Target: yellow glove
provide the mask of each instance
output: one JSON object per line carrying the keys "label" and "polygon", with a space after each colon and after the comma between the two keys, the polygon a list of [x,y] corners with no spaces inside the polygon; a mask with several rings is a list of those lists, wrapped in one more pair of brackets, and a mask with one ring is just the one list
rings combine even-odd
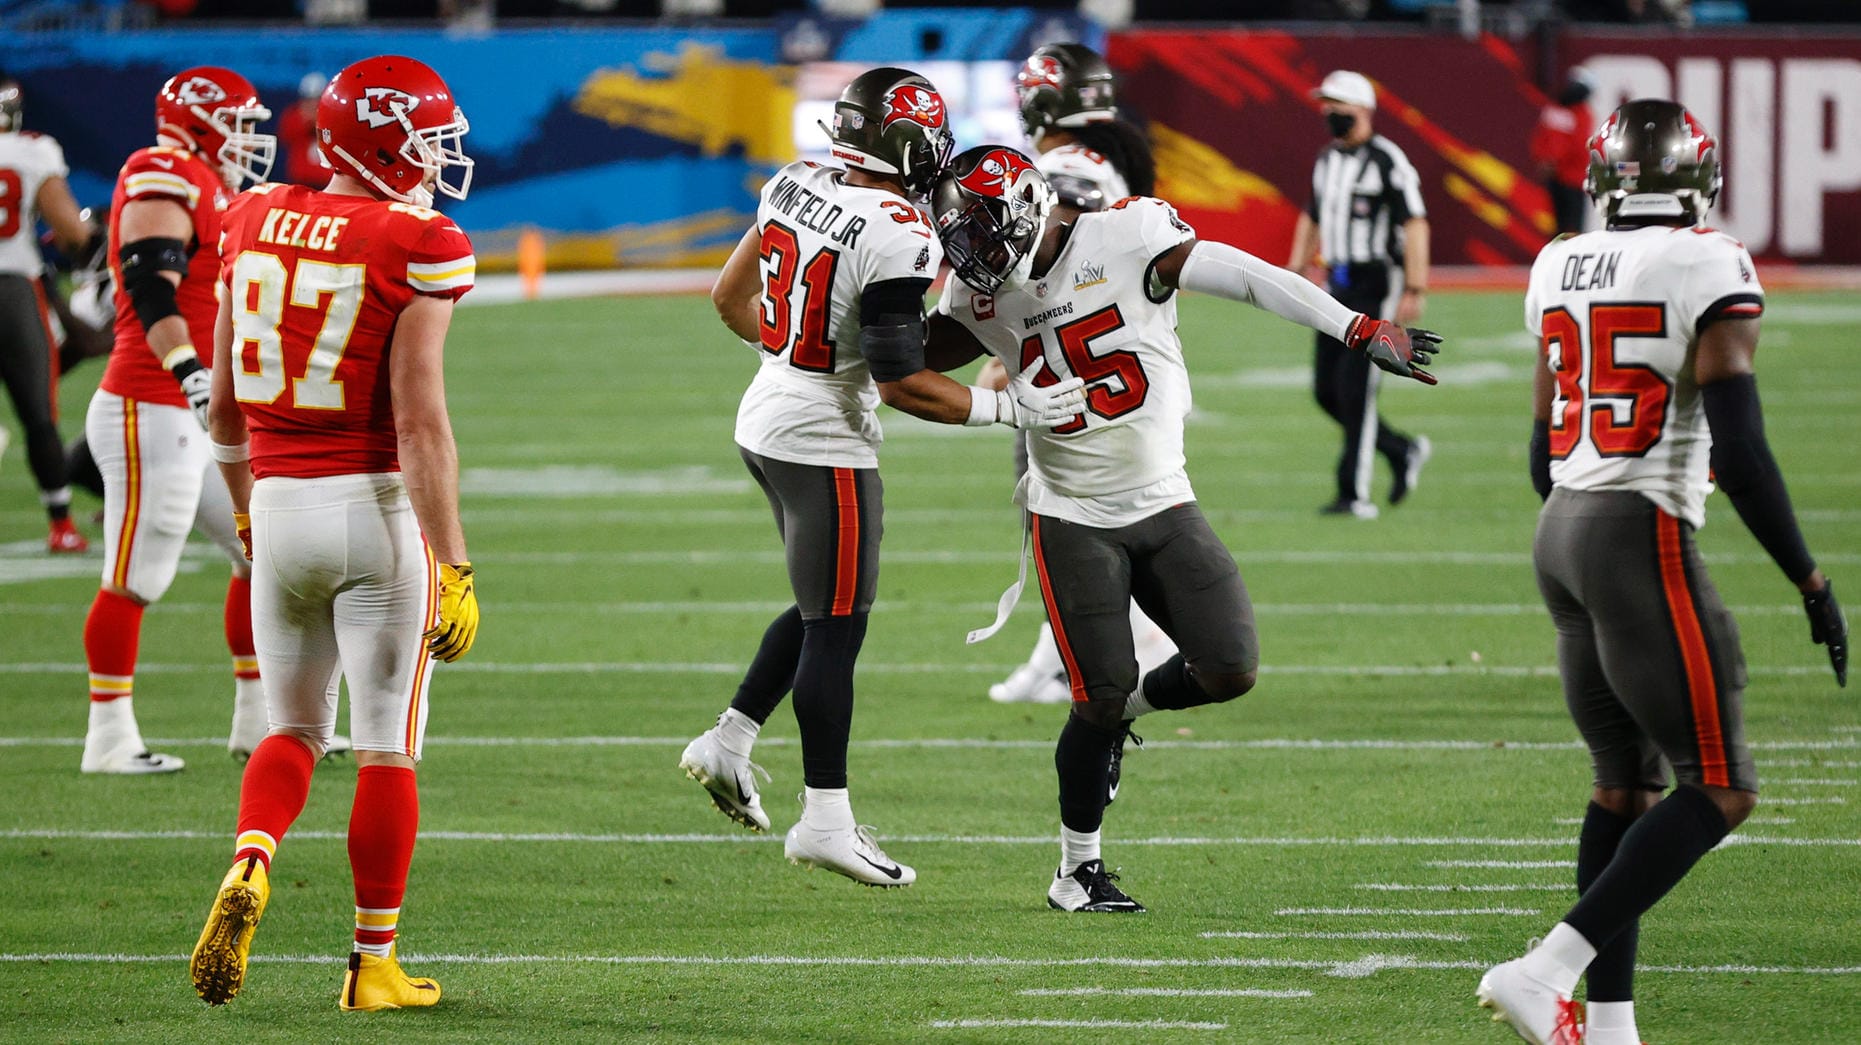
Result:
{"label": "yellow glove", "polygon": [[247,561],[251,561],[253,557],[252,528],[249,514],[245,513],[233,512],[233,518],[235,523],[236,533],[242,544],[244,555]]}
{"label": "yellow glove", "polygon": [[479,624],[479,611],[474,592],[473,569],[469,561],[457,564],[440,564],[438,623],[423,634],[429,652],[443,661],[452,662],[465,654],[473,645]]}

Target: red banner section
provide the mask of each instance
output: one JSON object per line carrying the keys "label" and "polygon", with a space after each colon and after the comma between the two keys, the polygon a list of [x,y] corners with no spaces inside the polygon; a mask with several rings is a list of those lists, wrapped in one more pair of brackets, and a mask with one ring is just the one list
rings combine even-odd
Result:
{"label": "red banner section", "polygon": [[[1203,235],[1233,243],[1277,263],[1285,261],[1297,212],[1307,203],[1313,160],[1329,138],[1310,92],[1332,68],[1362,71],[1379,85],[1378,131],[1401,146],[1421,173],[1438,263],[1515,264],[1530,262],[1552,229],[1548,199],[1527,156],[1528,140],[1546,98],[1535,85],[1536,51],[1491,36],[1473,40],[1429,35],[1312,35],[1241,31],[1136,31],[1112,35],[1107,55],[1121,76],[1125,104],[1148,121],[1159,154],[1159,194],[1172,200]],[[1726,188],[1713,222],[1742,237],[1757,255],[1806,263],[1861,264],[1861,37],[1655,36],[1572,36],[1560,41],[1561,64],[1590,67],[1601,84],[1591,109],[1601,115],[1628,97],[1678,97],[1725,143]]]}

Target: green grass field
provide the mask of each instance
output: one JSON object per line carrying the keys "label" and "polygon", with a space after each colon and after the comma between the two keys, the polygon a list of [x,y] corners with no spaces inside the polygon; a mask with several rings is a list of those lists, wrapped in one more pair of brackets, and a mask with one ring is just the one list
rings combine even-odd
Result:
{"label": "green grass field", "polygon": [[[1472,1002],[1479,971],[1550,927],[1573,896],[1571,861],[1589,774],[1552,671],[1552,638],[1528,565],[1536,500],[1524,476],[1530,356],[1513,295],[1442,295],[1428,321],[1450,337],[1439,388],[1387,387],[1386,416],[1433,439],[1438,452],[1412,502],[1372,523],[1318,517],[1338,436],[1305,391],[1309,339],[1266,315],[1222,302],[1186,301],[1181,317],[1198,399],[1188,452],[1201,503],[1236,555],[1258,608],[1265,668],[1257,690],[1229,706],[1147,718],[1106,829],[1106,857],[1148,916],[1062,916],[1043,902],[1058,850],[1051,748],[1065,709],[990,704],[983,690],[1025,655],[1039,618],[1031,604],[992,642],[963,646],[1015,571],[1008,432],[934,428],[888,412],[886,565],[862,665],[851,765],[858,814],[921,878],[911,890],[881,892],[785,864],[778,839],[796,815],[801,772],[792,716],[778,710],[759,749],[776,835],[742,834],[674,767],[681,745],[712,721],[787,591],[765,505],[736,460],[731,417],[755,361],[716,325],[703,297],[607,299],[464,309],[454,325],[449,385],[465,470],[465,518],[485,619],[475,650],[436,677],[423,781],[423,828],[402,924],[405,965],[446,988],[436,1011],[348,1017],[335,1008],[352,902],[342,841],[354,776],[347,763],[320,769],[308,810],[282,846],[246,992],[213,1011],[194,998],[183,965],[229,853],[240,769],[223,750],[232,689],[219,623],[225,567],[196,544],[172,592],[147,615],[136,701],[144,733],[190,761],[185,773],[157,779],[85,779],[77,771],[86,693],[80,632],[100,560],[51,561],[17,437],[0,476],[0,1039],[38,1042],[331,1040],[464,1041],[1507,1041]],[[1644,921],[1638,1013],[1653,1043],[1860,1041],[1861,716],[1809,639],[1794,592],[1716,496],[1701,543],[1742,626],[1752,676],[1746,707],[1769,803]],[[1861,419],[1852,298],[1775,295],[1760,364],[1771,433],[1813,548],[1854,606],[1861,595]],[[76,434],[97,367],[66,384],[65,428]]]}

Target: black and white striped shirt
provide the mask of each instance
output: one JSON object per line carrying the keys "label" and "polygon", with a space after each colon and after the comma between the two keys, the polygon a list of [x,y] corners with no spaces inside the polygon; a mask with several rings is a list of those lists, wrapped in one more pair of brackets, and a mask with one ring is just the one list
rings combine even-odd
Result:
{"label": "black and white striped shirt", "polygon": [[1313,172],[1312,193],[1306,211],[1320,229],[1320,252],[1328,265],[1379,263],[1402,265],[1403,223],[1412,218],[1427,216],[1416,171],[1400,148],[1378,134],[1357,147],[1329,146],[1319,155]]}

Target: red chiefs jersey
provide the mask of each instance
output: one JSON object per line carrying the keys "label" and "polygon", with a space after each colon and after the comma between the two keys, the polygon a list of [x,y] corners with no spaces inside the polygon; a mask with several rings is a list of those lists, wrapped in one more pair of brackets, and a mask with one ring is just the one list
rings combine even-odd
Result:
{"label": "red chiefs jersey", "polygon": [[226,213],[220,278],[231,301],[234,388],[251,430],[251,463],[255,476],[309,477],[399,471],[397,436],[391,397],[389,357],[397,318],[418,294],[455,300],[472,288],[476,263],[469,240],[452,220],[429,208],[278,184],[260,185],[236,198]]}
{"label": "red chiefs jersey", "polygon": [[181,407],[188,406],[177,381],[161,365],[147,343],[145,332],[125,288],[118,256],[123,245],[118,225],[125,204],[139,200],[170,199],[189,211],[193,224],[188,271],[176,292],[177,307],[203,365],[211,365],[213,330],[218,308],[214,285],[219,267],[218,247],[222,212],[227,208],[227,193],[217,168],[192,151],[157,145],[131,154],[119,173],[114,192],[109,227],[109,259],[115,286],[115,340],[100,387],[104,390],[127,398]]}

